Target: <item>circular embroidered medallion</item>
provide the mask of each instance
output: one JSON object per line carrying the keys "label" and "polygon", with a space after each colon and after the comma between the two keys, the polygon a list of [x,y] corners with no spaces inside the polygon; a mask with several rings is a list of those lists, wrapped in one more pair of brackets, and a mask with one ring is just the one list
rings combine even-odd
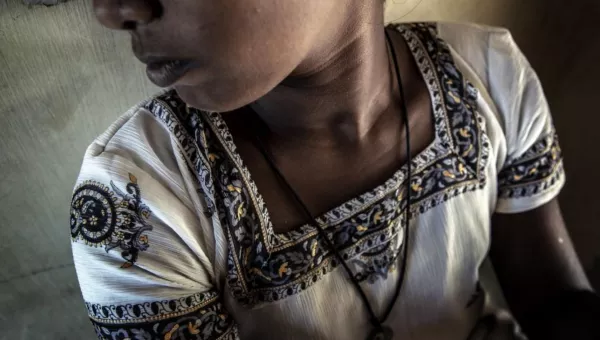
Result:
{"label": "circular embroidered medallion", "polygon": [[89,246],[103,246],[107,252],[113,249],[120,249],[122,258],[127,262],[122,264],[122,268],[131,267],[136,261],[140,251],[145,251],[149,246],[149,240],[145,232],[154,228],[147,222],[151,215],[150,209],[142,202],[140,189],[137,183],[137,178],[129,173],[129,183],[125,185],[125,190],[120,189],[111,181],[109,187],[93,181],[86,181],[76,188],[71,205],[70,218],[71,234],[73,241],[82,240]]}
{"label": "circular embroidered medallion", "polygon": [[111,235],[114,230],[116,222],[115,198],[110,193],[107,186],[95,183],[87,183],[77,189],[74,194],[71,206],[70,220],[71,230],[71,234],[73,238],[80,237],[87,242],[94,244],[105,244],[109,240]]}

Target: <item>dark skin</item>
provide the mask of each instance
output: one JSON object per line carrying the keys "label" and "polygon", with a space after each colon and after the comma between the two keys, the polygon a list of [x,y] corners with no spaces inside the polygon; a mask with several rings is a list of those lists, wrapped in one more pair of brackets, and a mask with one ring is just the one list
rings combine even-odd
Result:
{"label": "dark skin", "polygon": [[563,290],[591,290],[591,286],[579,261],[565,226],[560,209],[558,200],[555,199],[536,209],[521,214],[496,214],[492,220],[492,240],[490,256],[507,300],[516,318],[523,321],[523,327],[527,329],[527,322],[526,318],[531,311],[548,300],[557,296]]}
{"label": "dark skin", "polygon": [[[278,166],[314,215],[318,215],[382,183],[406,162],[404,124],[410,125],[412,153],[416,154],[426,148],[433,138],[430,98],[423,80],[401,36],[390,31],[399,62],[408,113],[408,123],[401,119],[401,100],[384,35],[383,3],[379,1],[351,0],[218,0],[94,0],[94,10],[100,22],[110,28],[127,30],[132,36],[134,52],[140,59],[157,58],[195,60],[199,66],[186,74],[173,85],[185,102],[201,109],[223,112],[244,161],[265,200],[276,232],[288,231],[308,222],[277,180],[253,141],[257,133],[272,152]],[[568,236],[557,202],[553,201],[530,212],[511,215],[498,215],[493,218],[491,257],[512,310],[520,319],[541,302],[565,289],[591,289]]]}

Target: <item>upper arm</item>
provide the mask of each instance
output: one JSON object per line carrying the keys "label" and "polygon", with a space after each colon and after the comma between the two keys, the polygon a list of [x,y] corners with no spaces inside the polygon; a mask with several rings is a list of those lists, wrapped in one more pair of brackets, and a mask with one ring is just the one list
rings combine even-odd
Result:
{"label": "upper arm", "polygon": [[492,221],[492,242],[490,256],[502,287],[511,308],[517,317],[522,317],[531,312],[549,298],[554,298],[563,292],[570,290],[591,289],[571,242],[561,215],[558,201],[554,199],[542,206],[529,211],[513,214],[496,214]]}
{"label": "upper arm", "polygon": [[567,233],[556,198],[564,184],[565,180],[561,151],[548,105],[539,79],[507,31],[497,31],[490,34],[488,57],[488,75],[489,91],[498,110],[498,117],[504,133],[506,151],[499,161],[496,213],[492,222],[491,258],[508,301],[517,316],[523,314],[546,298],[558,293],[563,289],[590,288]]}
{"label": "upper arm", "polygon": [[137,339],[215,339],[221,337],[234,340],[237,333],[234,321],[224,309],[215,281],[212,261],[215,244],[211,240],[207,221],[200,218],[186,189],[185,181],[177,170],[177,160],[153,149],[151,139],[160,138],[132,129],[136,137],[129,140],[126,132],[114,136],[104,142],[96,142],[87,152],[73,196],[70,219],[73,257],[83,297],[91,320],[100,339],[126,338]]}

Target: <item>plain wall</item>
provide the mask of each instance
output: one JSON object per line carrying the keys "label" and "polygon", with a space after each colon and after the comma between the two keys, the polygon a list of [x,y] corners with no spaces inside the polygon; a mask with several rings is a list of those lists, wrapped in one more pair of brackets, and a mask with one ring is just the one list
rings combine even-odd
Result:
{"label": "plain wall", "polygon": [[[111,32],[100,27],[91,16],[90,1],[75,0],[53,7],[27,7],[17,0],[0,0],[0,192],[0,339],[90,339],[94,336],[78,289],[70,251],[70,237],[68,217],[71,194],[83,154],[88,144],[124,111],[158,89],[147,83],[142,66],[133,60],[126,34]],[[599,115],[595,101],[600,77],[600,35],[595,23],[600,16],[600,2],[592,0],[566,1],[550,0],[390,0],[388,20],[421,20],[472,21],[508,27],[540,75],[549,99],[566,158],[568,184],[561,196],[565,217],[578,250],[589,273],[600,287],[600,230],[596,223],[600,218],[599,200],[600,182],[593,179],[600,157],[594,146],[583,144],[598,137]]]}

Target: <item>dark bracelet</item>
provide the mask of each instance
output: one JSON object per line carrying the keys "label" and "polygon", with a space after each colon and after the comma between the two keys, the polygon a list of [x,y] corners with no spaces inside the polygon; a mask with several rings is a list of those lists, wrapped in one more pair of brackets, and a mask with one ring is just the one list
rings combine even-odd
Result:
{"label": "dark bracelet", "polygon": [[600,340],[600,296],[591,291],[568,291],[562,293],[554,299],[548,301],[529,313],[527,317],[519,321],[530,340]]}

